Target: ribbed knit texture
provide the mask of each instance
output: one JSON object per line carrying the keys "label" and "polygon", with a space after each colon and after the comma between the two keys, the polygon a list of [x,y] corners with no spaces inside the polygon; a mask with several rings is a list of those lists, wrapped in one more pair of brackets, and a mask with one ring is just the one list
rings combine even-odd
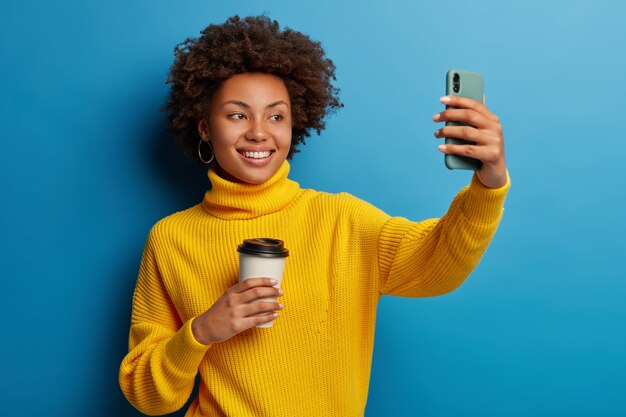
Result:
{"label": "ribbed knit texture", "polygon": [[[287,177],[290,168],[286,161],[267,184],[249,185],[228,182],[209,170],[212,187],[201,204],[163,219],[153,227],[146,244],[133,301],[129,350],[120,367],[120,385],[129,402],[146,414],[166,414],[182,408],[191,393],[198,370],[202,376],[199,394],[186,416],[363,416],[367,397],[374,336],[376,307],[381,294],[421,297],[443,294],[458,287],[478,262],[496,230],[509,184],[499,189],[486,189],[476,178],[456,196],[446,216],[417,223],[389,215],[346,193],[331,194],[302,189]],[[282,287],[286,294],[280,299],[285,306],[271,328],[248,330],[228,340],[208,347],[194,340],[190,321],[208,309],[228,288],[238,282],[238,245],[244,238],[267,237],[282,239],[289,250]]]}

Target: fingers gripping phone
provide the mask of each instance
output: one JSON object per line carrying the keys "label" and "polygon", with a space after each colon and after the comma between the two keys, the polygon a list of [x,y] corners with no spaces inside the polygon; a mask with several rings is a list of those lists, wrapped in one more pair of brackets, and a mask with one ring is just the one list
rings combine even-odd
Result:
{"label": "fingers gripping phone", "polygon": [[[446,79],[446,95],[453,96],[458,96],[471,98],[483,104],[484,90],[484,82],[481,73],[467,71],[459,69],[452,69],[447,72]],[[463,156],[446,154],[444,158],[445,164],[449,169],[479,170],[482,166],[482,162],[476,159]],[[460,139],[445,137],[445,144],[475,144],[472,142]],[[455,126],[468,125],[466,123],[447,121],[445,126]],[[456,108],[447,105],[445,109]]]}

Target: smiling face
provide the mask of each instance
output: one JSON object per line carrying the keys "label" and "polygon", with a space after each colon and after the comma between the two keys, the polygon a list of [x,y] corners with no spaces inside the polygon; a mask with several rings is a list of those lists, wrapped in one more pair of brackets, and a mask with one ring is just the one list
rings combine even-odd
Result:
{"label": "smiling face", "polygon": [[202,120],[198,123],[198,129],[202,138],[211,142],[216,160],[219,166],[218,174],[230,180],[252,184],[262,184],[273,176],[285,160],[290,150],[292,130],[291,105],[287,88],[281,79],[273,75],[261,73],[244,73],[230,77],[213,96],[208,121]]}

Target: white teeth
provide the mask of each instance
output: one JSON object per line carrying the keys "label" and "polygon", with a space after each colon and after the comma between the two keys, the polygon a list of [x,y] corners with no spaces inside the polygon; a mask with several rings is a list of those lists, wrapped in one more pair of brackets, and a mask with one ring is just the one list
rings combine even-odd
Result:
{"label": "white teeth", "polygon": [[246,157],[249,158],[257,159],[261,159],[269,157],[272,153],[269,151],[259,152],[255,152],[245,151],[241,153]]}

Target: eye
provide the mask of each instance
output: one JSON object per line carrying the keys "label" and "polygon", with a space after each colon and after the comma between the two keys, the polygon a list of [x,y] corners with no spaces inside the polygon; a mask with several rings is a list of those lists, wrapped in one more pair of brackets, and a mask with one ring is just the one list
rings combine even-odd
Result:
{"label": "eye", "polygon": [[234,120],[243,120],[245,119],[245,115],[242,113],[233,113],[228,115],[228,118]]}
{"label": "eye", "polygon": [[270,120],[275,121],[280,121],[284,119],[284,117],[282,115],[278,114],[276,115],[270,116]]}

